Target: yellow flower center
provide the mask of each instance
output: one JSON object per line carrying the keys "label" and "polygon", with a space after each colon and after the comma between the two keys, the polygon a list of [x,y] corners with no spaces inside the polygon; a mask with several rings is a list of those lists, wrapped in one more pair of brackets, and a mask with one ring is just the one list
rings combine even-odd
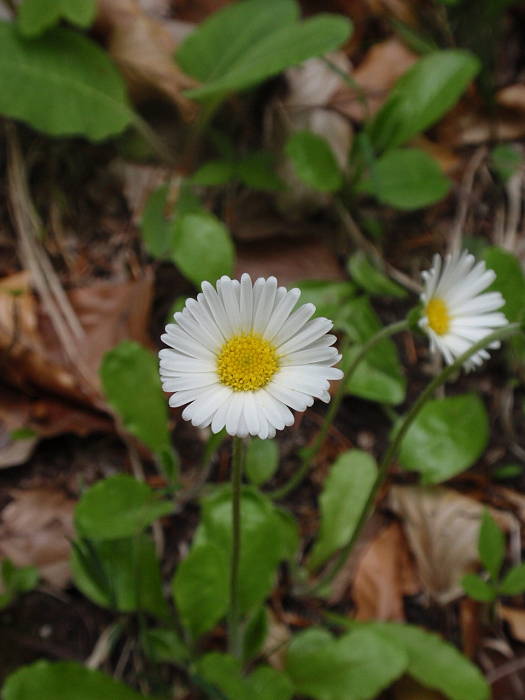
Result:
{"label": "yellow flower center", "polygon": [[443,335],[448,332],[450,325],[450,317],[447,306],[443,300],[439,298],[434,298],[429,301],[426,307],[426,314],[428,322],[428,326],[438,335]]}
{"label": "yellow flower center", "polygon": [[261,388],[268,384],[278,368],[278,359],[275,347],[261,336],[254,333],[235,335],[225,343],[220,350],[217,361],[217,373],[222,384],[230,387],[235,391],[253,391]]}

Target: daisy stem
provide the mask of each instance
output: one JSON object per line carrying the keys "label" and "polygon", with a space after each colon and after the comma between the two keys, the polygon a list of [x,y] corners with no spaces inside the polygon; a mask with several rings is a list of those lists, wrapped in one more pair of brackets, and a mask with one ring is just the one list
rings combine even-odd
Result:
{"label": "daisy stem", "polygon": [[232,488],[232,547],[230,569],[230,600],[228,624],[228,652],[239,659],[242,657],[239,602],[239,573],[241,538],[241,490],[244,454],[244,448],[242,438],[234,437],[233,441],[231,482]]}
{"label": "daisy stem", "polygon": [[379,465],[378,473],[350,540],[340,551],[335,563],[315,585],[309,592],[313,593],[322,591],[330,584],[346,562],[359,536],[361,530],[367,520],[375,500],[378,491],[385,480],[392,462],[397,454],[406,433],[425,404],[433,395],[436,390],[442,385],[455,373],[460,371],[465,362],[478,352],[488,346],[493,342],[506,339],[514,335],[521,330],[521,324],[515,323],[501,328],[486,336],[474,344],[451,364],[444,368],[424,389],[410,408],[399,427],[395,432],[395,436],[386,451]]}
{"label": "daisy stem", "polygon": [[301,464],[297,470],[287,482],[271,494],[274,499],[281,499],[296,488],[302,481],[309,471],[315,457],[324,443],[329,430],[339,409],[345,394],[347,385],[354,372],[369,351],[378,343],[384,339],[409,328],[409,322],[407,318],[379,329],[377,333],[369,338],[361,347],[344,371],[344,376],[340,381],[335,394],[324,417],[321,427],[312,444],[308,447],[301,451]]}

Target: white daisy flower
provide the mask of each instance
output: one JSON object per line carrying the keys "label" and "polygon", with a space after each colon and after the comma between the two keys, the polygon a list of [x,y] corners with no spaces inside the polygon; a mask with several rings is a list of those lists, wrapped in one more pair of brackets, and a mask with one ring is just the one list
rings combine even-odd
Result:
{"label": "white daisy flower", "polygon": [[275,277],[259,278],[253,285],[249,274],[243,274],[240,282],[224,275],[215,286],[203,281],[202,292],[194,299],[188,299],[183,311],[174,315],[175,323],[168,325],[161,339],[171,348],[160,350],[160,372],[164,391],[173,393],[168,402],[173,407],[187,405],[181,416],[200,428],[210,426],[215,434],[225,427],[230,435],[243,437],[251,435],[264,439],[275,437],[275,432],[293,424],[294,418],[290,408],[301,412],[313,404],[314,397],[329,402],[329,380],[341,379],[342,370],[332,367],[342,357],[333,346],[336,336],[327,334],[334,324],[326,318],[311,318],[315,311],[314,304],[305,304],[294,310],[301,290],[280,288]]}
{"label": "white daisy flower", "polygon": [[[424,305],[423,316],[419,322],[421,328],[426,332],[430,339],[431,350],[440,352],[448,364],[452,364],[456,358],[465,352],[474,344],[508,322],[504,314],[498,311],[505,303],[504,299],[498,291],[482,293],[497,278],[493,270],[487,270],[484,261],[476,262],[474,256],[465,251],[460,255],[456,253],[447,256],[444,263],[439,255],[434,256],[432,268],[422,273],[424,284],[424,290],[420,298]],[[469,370],[481,365],[483,361],[489,358],[488,350],[480,350],[465,363],[465,368]],[[500,347],[500,342],[494,342],[488,347],[495,348]]]}

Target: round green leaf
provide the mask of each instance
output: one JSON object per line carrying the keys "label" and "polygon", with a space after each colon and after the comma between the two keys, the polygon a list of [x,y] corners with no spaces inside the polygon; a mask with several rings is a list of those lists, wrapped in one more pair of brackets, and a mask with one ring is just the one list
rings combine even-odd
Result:
{"label": "round green leaf", "polygon": [[463,395],[454,397],[429,401],[423,408],[410,427],[402,441],[399,457],[400,464],[407,469],[417,471],[422,475],[423,483],[439,483],[470,467],[480,456],[487,445],[489,429],[487,413],[481,400],[476,395]]}
{"label": "round green leaf", "polygon": [[128,475],[117,475],[100,481],[83,494],[75,510],[75,525],[80,536],[101,540],[122,538],[138,534],[160,517],[173,511],[173,505],[169,502],[160,500],[153,490],[146,484]]}
{"label": "round green leaf", "polygon": [[478,548],[481,561],[494,580],[498,579],[501,567],[505,554],[505,538],[503,533],[487,509],[484,510],[479,533]]}
{"label": "round green leaf", "polygon": [[504,595],[518,595],[525,592],[525,563],[516,566],[511,569],[504,578],[499,588],[499,592]]}
{"label": "round green leaf", "polygon": [[342,187],[342,174],[334,155],[326,140],[311,131],[297,131],[289,139],[284,150],[292,162],[296,173],[304,183],[317,190],[331,192],[336,191]]}
{"label": "round green leaf", "polygon": [[279,463],[279,449],[276,440],[262,440],[258,438],[252,438],[249,442],[246,452],[245,465],[246,472],[248,477],[253,484],[259,485],[271,479],[277,468]]}
{"label": "round green leaf", "polygon": [[356,295],[356,287],[352,282],[344,281],[304,280],[295,284],[301,291],[300,304],[311,303],[316,307],[316,316],[323,316],[333,320],[336,325],[336,319],[342,308],[347,301]]}
{"label": "round green leaf", "polygon": [[482,256],[488,268],[492,269],[496,274],[496,278],[487,291],[500,291],[505,301],[505,305],[501,310],[510,322],[517,321],[524,317],[525,277],[520,262],[514,254],[499,247],[494,246],[484,249]]}
{"label": "round green leaf", "polygon": [[35,37],[56,24],[63,18],[80,27],[87,28],[95,18],[96,10],[96,0],[23,0],[17,17],[18,27],[22,35],[31,38]]}
{"label": "round green leaf", "polygon": [[61,28],[53,29],[40,38],[28,40],[21,37],[14,24],[0,21],[0,111],[3,115],[25,121],[34,128],[52,135],[82,135],[96,142],[119,133],[132,121],[133,114],[126,97],[124,82],[105,52],[91,40],[74,31]]}
{"label": "round green leaf", "polygon": [[387,296],[391,296],[397,298],[406,298],[408,294],[406,290],[388,277],[374,266],[363,251],[358,251],[349,258],[347,265],[348,270],[353,280],[363,289],[372,295]]}
{"label": "round green leaf", "polygon": [[470,573],[465,575],[461,580],[461,585],[468,596],[473,599],[480,602],[490,602],[494,600],[496,596],[496,591],[493,586],[475,574]]}

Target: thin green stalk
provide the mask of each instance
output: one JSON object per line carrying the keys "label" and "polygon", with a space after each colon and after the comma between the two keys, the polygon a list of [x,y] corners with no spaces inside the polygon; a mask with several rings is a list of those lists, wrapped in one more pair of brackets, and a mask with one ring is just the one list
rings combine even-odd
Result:
{"label": "thin green stalk", "polygon": [[406,319],[384,327],[365,342],[345,370],[336,392],[324,417],[321,427],[312,444],[301,452],[301,464],[297,470],[286,483],[271,494],[274,499],[281,499],[296,488],[309,472],[312,462],[322,446],[330,428],[343,400],[349,380],[360,363],[371,349],[382,340],[408,328],[410,323]]}
{"label": "thin green stalk", "polygon": [[230,602],[228,624],[228,652],[238,659],[242,658],[239,600],[239,572],[241,541],[241,489],[244,452],[242,439],[236,436],[233,441],[232,468],[231,482],[232,486],[232,550],[230,566]]}
{"label": "thin green stalk", "polygon": [[495,341],[506,339],[519,332],[521,328],[520,324],[515,323],[499,329],[479,341],[473,345],[450,365],[443,369],[423,390],[409,410],[384,455],[379,467],[377,476],[350,540],[341,550],[334,564],[309,592],[313,593],[321,591],[331,583],[348,558],[368,517],[378,491],[387,476],[389,468],[399,449],[405,435],[424,405],[433,395],[436,390],[442,385],[455,373],[461,369],[465,362],[479,351],[485,348]]}

